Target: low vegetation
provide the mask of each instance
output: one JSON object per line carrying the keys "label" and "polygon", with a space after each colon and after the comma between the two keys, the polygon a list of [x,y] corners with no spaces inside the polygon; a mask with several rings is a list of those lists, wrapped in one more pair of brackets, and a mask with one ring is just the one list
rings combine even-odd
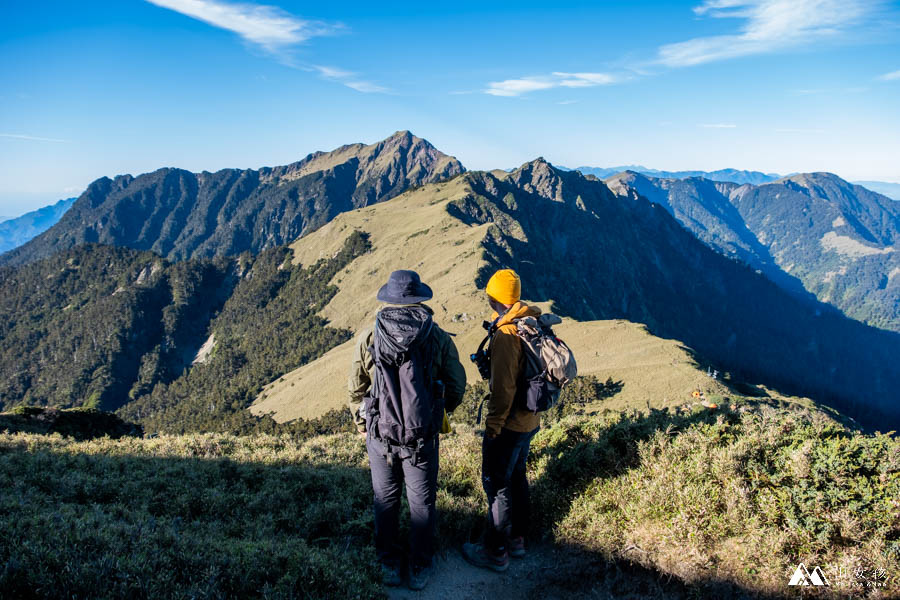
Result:
{"label": "low vegetation", "polygon": [[[572,414],[551,418],[533,442],[529,465],[535,518],[530,536],[533,546],[552,545],[574,558],[540,576],[566,581],[574,596],[590,597],[614,564],[652,574],[660,597],[749,597],[787,594],[787,582],[798,563],[820,567],[832,584],[820,596],[886,598],[900,591],[900,444],[891,434],[868,435],[849,429],[814,408],[743,398],[724,408],[640,413]],[[121,598],[201,598],[237,597],[381,598],[372,546],[371,490],[363,440],[352,432],[307,437],[284,434],[244,436],[219,433],[79,440],[57,434],[45,435],[7,430],[0,442],[0,589],[10,596]],[[444,552],[480,535],[485,501],[480,482],[480,438],[472,422],[476,389],[453,419],[455,431],[442,438],[439,539]],[[587,380],[579,385],[586,398],[598,382]]]}

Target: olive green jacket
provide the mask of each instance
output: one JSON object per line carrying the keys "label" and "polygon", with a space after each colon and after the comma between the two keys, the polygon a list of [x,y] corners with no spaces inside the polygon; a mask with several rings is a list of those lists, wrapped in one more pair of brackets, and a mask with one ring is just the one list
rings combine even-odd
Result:
{"label": "olive green jacket", "polygon": [[[445,388],[445,406],[448,413],[453,411],[461,402],[466,388],[466,373],[460,361],[457,349],[450,335],[435,324],[431,332],[432,353],[435,363],[436,379],[443,381]],[[351,364],[348,380],[348,405],[359,432],[365,432],[365,422],[361,413],[363,398],[371,385],[374,366],[374,358],[368,350],[372,344],[374,328],[370,327],[363,331],[358,337]],[[421,305],[431,312],[430,308],[425,305]]]}

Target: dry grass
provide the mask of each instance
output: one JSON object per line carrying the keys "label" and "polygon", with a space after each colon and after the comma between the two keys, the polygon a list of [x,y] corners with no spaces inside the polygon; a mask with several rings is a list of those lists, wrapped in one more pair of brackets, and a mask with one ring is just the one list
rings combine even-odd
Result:
{"label": "dry grass", "polygon": [[[368,232],[374,250],[356,259],[329,282],[340,290],[320,313],[333,325],[357,332],[370,325],[379,304],[374,296],[393,269],[414,268],[434,290],[434,299],[428,304],[434,309],[436,322],[453,335],[471,383],[477,380],[477,373],[466,357],[475,349],[485,333],[479,324],[491,314],[482,291],[474,287],[478,269],[484,265],[481,246],[489,226],[469,226],[447,213],[447,204],[472,193],[464,178],[426,185],[387,202],[339,215],[330,223],[292,244],[296,262],[307,265],[336,253],[353,230]],[[679,342],[651,336],[643,325],[621,320],[580,322],[567,319],[556,331],[574,349],[581,374],[622,381],[622,390],[605,406],[616,409],[676,406],[691,401],[691,392],[698,389],[713,395],[726,395],[728,389],[708,377]],[[272,413],[277,422],[314,418],[345,405],[347,373],[354,340],[337,347],[317,360],[278,378],[265,387],[250,409],[255,414]],[[550,302],[537,303],[546,311]]]}
{"label": "dry grass", "polygon": [[[900,591],[900,442],[887,435],[871,436],[848,430],[823,413],[799,404],[742,399],[739,411],[622,413],[570,416],[541,430],[534,440],[529,465],[534,511],[531,541],[571,552],[561,571],[542,573],[554,590],[580,597],[599,597],[612,586],[630,598],[648,594],[655,598],[783,596],[791,591],[786,584],[797,562],[821,566],[833,585],[818,596],[886,598]],[[362,438],[352,434],[324,435],[302,442],[286,436],[239,437],[219,434],[77,441],[57,435],[0,433],[0,589],[13,597],[270,597],[370,598],[380,596],[371,543],[371,491]],[[480,534],[485,499],[480,484],[480,436],[470,425],[456,423],[454,433],[442,438],[438,501],[440,546],[447,551]],[[883,570],[884,588],[859,589],[850,575],[856,569]],[[630,564],[640,566],[642,575],[632,581],[627,575]],[[655,582],[652,593],[635,588]]]}

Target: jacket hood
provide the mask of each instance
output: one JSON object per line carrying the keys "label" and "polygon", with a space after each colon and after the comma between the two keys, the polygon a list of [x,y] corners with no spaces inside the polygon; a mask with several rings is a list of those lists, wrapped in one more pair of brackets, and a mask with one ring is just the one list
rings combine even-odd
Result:
{"label": "jacket hood", "polygon": [[433,326],[432,311],[423,305],[409,305],[401,306],[391,305],[383,308],[376,315],[374,334],[374,344],[377,357],[390,363],[395,363],[406,352],[413,347],[423,342],[429,335]]}
{"label": "jacket hood", "polygon": [[[500,319],[496,324],[497,329],[512,322],[517,319],[530,316],[537,317],[541,315],[541,310],[537,307],[528,305],[520,301],[514,304]],[[494,312],[492,316],[492,320],[496,320],[498,316],[498,313]]]}

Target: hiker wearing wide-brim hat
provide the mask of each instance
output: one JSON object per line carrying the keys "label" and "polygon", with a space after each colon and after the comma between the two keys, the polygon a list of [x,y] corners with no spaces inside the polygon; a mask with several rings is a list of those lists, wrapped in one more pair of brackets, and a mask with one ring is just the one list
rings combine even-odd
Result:
{"label": "hiker wearing wide-brim hat", "polygon": [[444,423],[445,411],[453,411],[460,403],[466,387],[466,375],[451,337],[433,322],[433,311],[423,303],[433,297],[432,289],[423,283],[415,270],[397,270],[377,292],[377,299],[386,304],[376,313],[375,326],[360,333],[353,356],[348,383],[350,409],[360,433],[365,433],[374,494],[375,532],[376,549],[386,585],[402,584],[402,554],[398,542],[401,491],[405,484],[410,513],[409,587],[417,590],[425,587],[431,571],[436,511],[439,435]]}
{"label": "hiker wearing wide-brim hat", "polygon": [[402,305],[419,303],[429,300],[434,296],[430,287],[421,282],[419,275],[413,270],[398,270],[392,272],[387,283],[380,288],[376,296],[379,301],[394,304]]}

